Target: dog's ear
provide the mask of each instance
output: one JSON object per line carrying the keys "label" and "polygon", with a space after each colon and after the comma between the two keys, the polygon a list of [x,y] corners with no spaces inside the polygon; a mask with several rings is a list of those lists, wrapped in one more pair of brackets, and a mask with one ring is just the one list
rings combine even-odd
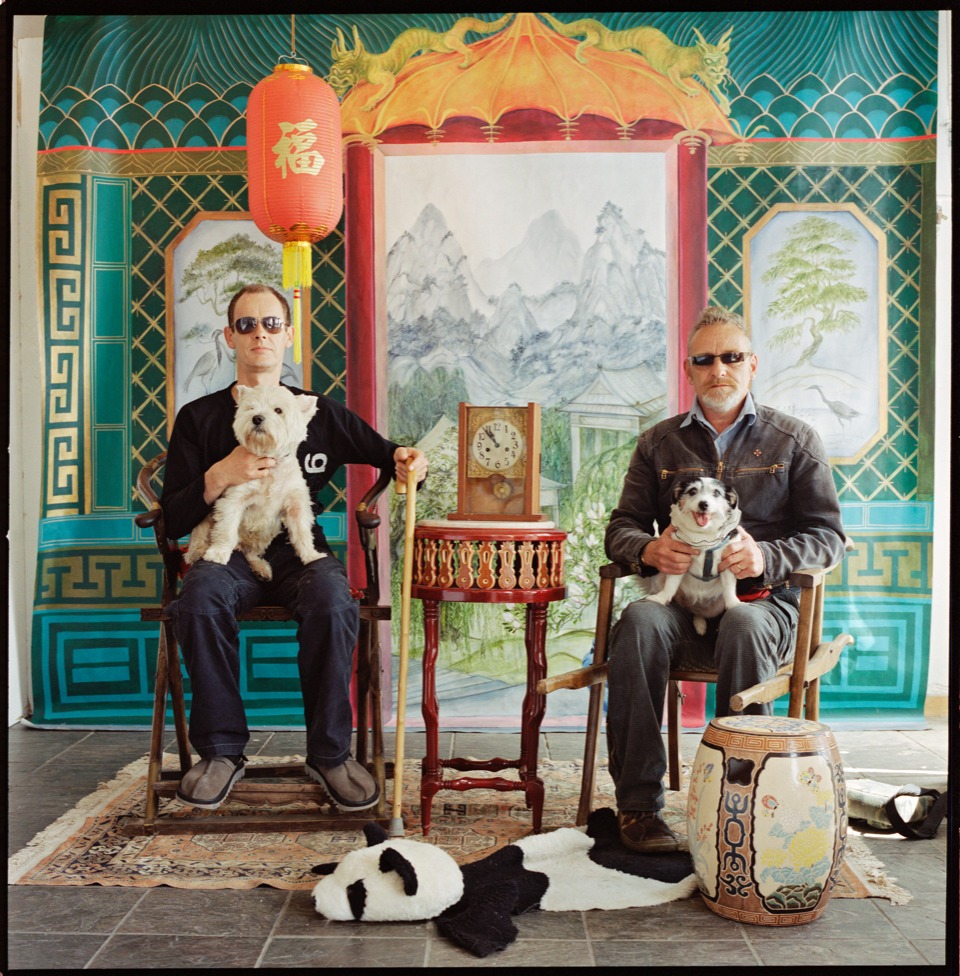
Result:
{"label": "dog's ear", "polygon": [[738,507],[738,495],[735,489],[729,486],[725,486],[725,498],[731,510]]}
{"label": "dog's ear", "polygon": [[251,391],[252,388],[242,384],[237,383],[236,388],[238,400]]}
{"label": "dog's ear", "polygon": [[681,497],[691,483],[689,480],[679,480],[673,485],[672,500],[674,504],[678,503]]}
{"label": "dog's ear", "polygon": [[318,404],[318,397],[307,394],[301,394],[296,397],[299,408],[308,422],[312,419],[316,412]]}

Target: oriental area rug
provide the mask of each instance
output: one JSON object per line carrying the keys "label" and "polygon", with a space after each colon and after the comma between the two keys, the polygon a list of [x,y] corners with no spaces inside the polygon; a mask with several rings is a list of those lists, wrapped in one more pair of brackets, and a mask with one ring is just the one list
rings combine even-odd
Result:
{"label": "oriental area rug", "polygon": [[[288,890],[311,890],[319,879],[310,869],[315,865],[334,862],[366,843],[361,831],[159,834],[130,836],[122,830],[125,823],[142,816],[147,765],[145,758],[133,762],[40,834],[8,860],[8,883],[26,885],[155,887],[161,885],[189,889],[251,889],[261,885]],[[433,800],[430,834],[424,841],[440,846],[464,865],[531,833],[531,812],[525,808],[522,793],[473,790],[466,792],[441,791]],[[848,830],[845,860],[834,898],[880,897],[903,905],[911,896],[888,879],[860,836]],[[543,830],[575,825],[582,762],[541,760],[537,767],[545,785]],[[407,838],[420,840],[419,765],[411,760],[405,765],[404,825]],[[668,792],[664,817],[686,845],[686,791]],[[615,806],[613,788],[605,761],[598,764],[594,809]],[[251,808],[227,800],[213,816],[240,815]],[[190,810],[175,800],[164,800],[163,813]],[[288,761],[297,757],[255,757],[262,761]],[[296,812],[296,805],[286,805],[283,810]],[[164,765],[176,763],[171,755]]]}

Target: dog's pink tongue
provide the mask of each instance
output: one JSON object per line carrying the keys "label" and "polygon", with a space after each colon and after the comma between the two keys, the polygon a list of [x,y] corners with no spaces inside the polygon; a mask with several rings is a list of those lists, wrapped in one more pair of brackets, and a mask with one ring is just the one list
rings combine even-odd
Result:
{"label": "dog's pink tongue", "polygon": [[706,527],[709,523],[711,518],[708,513],[696,513],[695,517],[698,525],[701,527]]}

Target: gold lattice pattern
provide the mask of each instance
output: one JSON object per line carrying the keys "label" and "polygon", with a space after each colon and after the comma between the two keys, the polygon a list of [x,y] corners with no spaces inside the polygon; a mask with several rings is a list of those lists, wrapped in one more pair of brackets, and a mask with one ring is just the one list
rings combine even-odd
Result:
{"label": "gold lattice pattern", "polygon": [[888,332],[888,428],[885,436],[856,464],[834,465],[839,495],[843,501],[908,500],[917,497],[919,448],[919,369],[921,181],[919,168],[911,166],[824,166],[718,167],[709,173],[708,261],[711,301],[743,313],[743,235],[777,203],[855,203],[884,232],[887,242],[886,293]]}

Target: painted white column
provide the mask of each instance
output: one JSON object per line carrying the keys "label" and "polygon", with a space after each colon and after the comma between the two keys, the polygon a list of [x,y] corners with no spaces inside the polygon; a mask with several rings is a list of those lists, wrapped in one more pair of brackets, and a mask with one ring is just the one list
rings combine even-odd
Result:
{"label": "painted white column", "polygon": [[42,424],[39,281],[37,264],[36,225],[37,180],[36,176],[43,24],[42,15],[13,18],[13,52],[15,75],[12,90],[11,121],[12,128],[11,159],[12,202],[11,213],[10,376],[10,439],[8,633],[8,725],[17,721],[30,708],[30,646],[41,490]]}

